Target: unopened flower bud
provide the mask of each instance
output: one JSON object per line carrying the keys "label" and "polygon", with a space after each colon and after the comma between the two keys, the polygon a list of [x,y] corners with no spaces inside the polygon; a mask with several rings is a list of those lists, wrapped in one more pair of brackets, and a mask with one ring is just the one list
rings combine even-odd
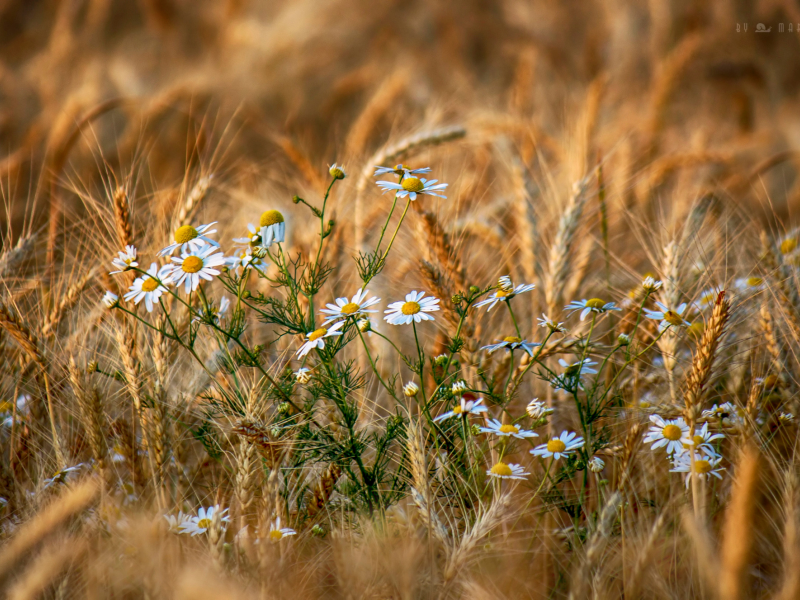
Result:
{"label": "unopened flower bud", "polygon": [[335,179],[340,180],[345,178],[346,174],[342,166],[340,166],[334,163],[329,169],[330,175]]}
{"label": "unopened flower bud", "polygon": [[460,305],[463,299],[460,294],[456,294],[451,297],[451,302],[455,305]]}
{"label": "unopened flower bud", "polygon": [[293,203],[296,204],[300,203],[303,200],[297,195],[293,195],[292,200]]}
{"label": "unopened flower bud", "polygon": [[363,333],[372,331],[372,326],[370,321],[367,319],[362,319],[357,322],[359,330]]}
{"label": "unopened flower bud", "polygon": [[476,294],[480,292],[480,288],[478,286],[472,285],[469,287],[469,291],[472,295]]}

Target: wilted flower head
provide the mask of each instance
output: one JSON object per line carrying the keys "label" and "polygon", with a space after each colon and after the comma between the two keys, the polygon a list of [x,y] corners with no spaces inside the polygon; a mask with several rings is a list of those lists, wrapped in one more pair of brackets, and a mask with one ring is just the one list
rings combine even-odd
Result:
{"label": "wilted flower head", "polygon": [[550,408],[543,402],[538,400],[538,398],[534,398],[526,407],[527,414],[533,419],[538,420],[553,412],[554,409]]}
{"label": "wilted flower head", "polygon": [[590,460],[588,464],[588,468],[595,473],[601,472],[605,468],[605,463],[600,457],[594,456]]}
{"label": "wilted flower head", "polygon": [[415,397],[418,393],[420,388],[416,383],[412,382],[408,382],[403,388],[404,395],[407,397]]}
{"label": "wilted flower head", "polygon": [[651,294],[658,290],[663,286],[662,281],[656,280],[651,276],[646,276],[642,283],[642,287],[644,291]]}

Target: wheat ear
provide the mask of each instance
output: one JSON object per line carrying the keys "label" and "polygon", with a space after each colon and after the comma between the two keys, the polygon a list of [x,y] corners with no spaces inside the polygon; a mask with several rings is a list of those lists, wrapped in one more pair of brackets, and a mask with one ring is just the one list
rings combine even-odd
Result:
{"label": "wheat ear", "polygon": [[445,545],[450,544],[446,529],[440,520],[434,506],[428,474],[428,465],[427,454],[424,450],[418,425],[414,425],[409,430],[407,440],[407,447],[411,468],[413,485],[411,489],[412,498],[418,509],[418,513],[431,535]]}
{"label": "wheat ear", "polygon": [[84,425],[94,460],[101,469],[105,469],[105,463],[107,448],[104,433],[104,423],[105,419],[102,404],[98,390],[94,387],[88,393],[85,387],[83,372],[78,368],[74,358],[70,357],[68,368],[69,379],[79,406]]}

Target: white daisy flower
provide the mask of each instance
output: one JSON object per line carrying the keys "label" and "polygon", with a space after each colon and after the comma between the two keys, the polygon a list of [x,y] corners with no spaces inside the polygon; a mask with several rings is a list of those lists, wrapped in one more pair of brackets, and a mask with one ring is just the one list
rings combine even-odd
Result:
{"label": "white daisy flower", "polygon": [[451,391],[453,395],[457,395],[467,390],[467,383],[463,380],[456,380],[451,386]]}
{"label": "white daisy flower", "polygon": [[279,515],[274,522],[270,526],[269,537],[271,541],[275,542],[279,542],[283,537],[295,535],[296,531],[290,528],[281,528],[281,520]]}
{"label": "white daisy flower", "polygon": [[[197,516],[192,517],[181,526],[180,533],[190,533],[192,537],[206,532],[211,526],[215,513],[220,510],[220,505],[215,505],[208,508],[200,507]],[[228,509],[221,510],[220,517],[221,522],[226,523],[230,522],[230,518],[227,515]]]}
{"label": "white daisy flower", "polygon": [[578,361],[573,363],[568,363],[563,359],[559,359],[559,363],[562,368],[564,368],[564,376],[571,377],[577,377],[579,378],[586,374],[595,374],[598,372],[593,368],[598,363],[587,358],[582,361]]}
{"label": "white daisy flower", "polygon": [[550,319],[546,314],[542,313],[542,317],[537,319],[539,326],[544,328],[548,328],[554,332],[564,333],[568,330],[564,327],[564,323],[555,321]]}
{"label": "white daisy flower", "polygon": [[[694,459],[694,470],[700,478],[705,479],[712,476],[722,479],[721,472],[725,470],[723,467],[718,467],[723,457],[715,455],[701,455],[695,454]],[[686,452],[673,457],[673,467],[670,472],[686,473],[686,486],[688,486],[691,479],[692,467],[692,456],[690,452]]]}
{"label": "white daisy flower", "polygon": [[779,419],[781,422],[790,423],[794,421],[794,417],[793,413],[789,412],[781,412],[779,416]]}
{"label": "white daisy flower", "polygon": [[472,394],[468,392],[461,397],[459,404],[455,406],[452,410],[442,414],[435,418],[434,422],[445,420],[453,417],[468,416],[471,414],[478,414],[487,412],[488,408],[482,405],[483,399],[477,398]]}
{"label": "white daisy flower", "polygon": [[338,165],[335,163],[329,166],[329,173],[334,179],[338,179],[340,180],[346,178],[346,173],[343,165]]}
{"label": "white daisy flower", "polygon": [[709,432],[707,421],[700,429],[695,429],[695,433],[692,437],[690,443],[684,446],[684,452],[693,449],[696,451],[702,451],[713,456],[717,454],[711,443],[712,442],[719,439],[724,439],[724,434]]}
{"label": "white daisy flower", "polygon": [[552,457],[556,460],[570,455],[577,449],[583,447],[585,443],[584,439],[580,437],[574,432],[563,431],[560,435],[551,439],[546,443],[538,446],[529,452],[532,454],[544,458]]}
{"label": "white daisy flower", "polygon": [[83,462],[71,467],[65,467],[59,470],[50,478],[44,480],[44,490],[56,484],[65,484],[72,473],[79,472],[84,466]]}
{"label": "white daisy flower", "polygon": [[620,311],[621,309],[615,306],[615,302],[606,302],[599,298],[593,298],[588,300],[584,299],[579,301],[573,301],[564,308],[572,312],[581,311],[580,320],[582,321],[592,312],[598,314],[602,314],[609,311]]}
{"label": "white daisy flower", "polygon": [[110,309],[118,306],[119,302],[119,297],[115,294],[109,291],[106,291],[102,299],[103,304]]}
{"label": "white daisy flower", "polygon": [[188,253],[194,251],[198,251],[208,246],[219,246],[218,242],[208,237],[209,234],[216,233],[216,229],[210,229],[217,222],[213,222],[209,224],[202,225],[196,228],[191,225],[184,225],[178,228],[174,234],[174,242],[160,251],[159,256],[170,255],[177,249],[180,248],[181,253]]}
{"label": "white daisy flower", "polygon": [[251,268],[263,272],[269,267],[269,263],[260,255],[261,253],[258,248],[247,248],[237,255],[226,257],[225,261],[229,269],[235,270],[238,274],[240,268],[246,270]]}
{"label": "white daisy flower", "polygon": [[147,311],[152,313],[154,305],[158,303],[160,297],[169,290],[163,285],[171,283],[171,277],[172,267],[169,265],[164,265],[160,269],[156,263],[152,263],[146,274],[135,279],[129,290],[124,296],[125,301],[132,301],[137,305],[144,299]]}
{"label": "white daisy flower", "polygon": [[538,434],[532,431],[522,429],[519,427],[512,424],[504,424],[496,419],[489,419],[488,422],[487,427],[480,427],[479,431],[483,433],[491,433],[503,437],[510,436],[519,439],[524,439],[532,437],[538,437]]}
{"label": "white daisy flower", "polygon": [[654,450],[666,446],[667,454],[682,453],[684,449],[684,445],[692,445],[692,439],[690,435],[688,426],[681,417],[670,420],[665,420],[656,414],[650,415],[650,420],[654,425],[651,426],[644,438],[643,442],[652,444],[651,449]]}
{"label": "white daisy flower", "polygon": [[702,311],[715,305],[718,296],[718,292],[715,288],[711,288],[703,291],[695,302],[695,306],[698,311]]}
{"label": "white daisy flower", "polygon": [[388,174],[393,174],[406,177],[418,175],[430,172],[432,170],[428,167],[415,169],[411,169],[401,164],[399,164],[394,167],[386,167],[376,166],[373,176],[378,176]]}
{"label": "white daisy flower", "polygon": [[783,238],[779,246],[779,249],[782,255],[792,254],[798,247],[798,236],[796,232],[793,232]]}
{"label": "white daisy flower", "polygon": [[605,466],[605,462],[600,458],[594,455],[590,460],[588,464],[589,470],[595,473],[599,473],[603,470]]}
{"label": "white daisy flower", "polygon": [[359,289],[349,302],[347,297],[337,298],[334,304],[327,304],[325,309],[321,309],[320,312],[328,316],[323,325],[330,323],[338,319],[345,319],[349,317],[357,318],[368,313],[379,312],[375,310],[367,310],[372,306],[380,302],[379,298],[374,297],[367,299],[369,291],[365,289]]}
{"label": "white daisy flower", "polygon": [[310,380],[311,376],[310,375],[311,371],[309,368],[301,367],[298,371],[294,372],[294,376],[297,382],[303,385],[307,384]]}
{"label": "white daisy flower", "polygon": [[191,518],[190,516],[185,514],[181,511],[179,511],[178,515],[163,515],[168,523],[168,531],[175,534],[188,533],[188,532],[182,529],[190,522]]}
{"label": "white daisy flower", "polygon": [[439,299],[431,296],[425,297],[425,292],[412,291],[405,296],[405,302],[398,301],[391,304],[385,312],[384,320],[393,325],[402,325],[411,323],[412,321],[417,323],[427,320],[434,320],[433,316],[426,313],[438,311],[440,308],[438,305]]}
{"label": "white daisy flower", "polygon": [[663,303],[656,301],[655,303],[660,310],[656,311],[644,309],[644,313],[647,318],[660,321],[659,326],[659,333],[671,326],[682,327],[687,327],[691,324],[682,317],[687,307],[687,303],[681,303],[678,307],[673,310]]}
{"label": "white daisy flower", "polygon": [[502,479],[523,480],[529,475],[520,464],[508,464],[501,462],[497,462],[492,468],[486,471],[486,474],[491,477]]}
{"label": "white daisy flower", "polygon": [[119,270],[110,272],[110,274],[115,274],[130,270],[132,268],[138,266],[137,257],[137,249],[131,245],[125,245],[125,252],[119,251],[117,257],[112,260],[112,265]]}
{"label": "white daisy flower", "polygon": [[766,286],[763,278],[755,276],[737,279],[734,283],[735,288],[742,293],[754,293],[763,290]]}
{"label": "white daisy flower", "polygon": [[709,419],[712,418],[724,419],[733,414],[736,414],[738,410],[736,406],[729,402],[727,402],[720,405],[715,404],[709,409],[702,411],[701,417]]}
{"label": "white daisy flower", "polygon": [[248,233],[245,237],[233,238],[234,243],[240,245],[245,245],[249,247],[261,247],[261,241],[260,229],[257,229],[252,223],[248,223],[247,227]]}
{"label": "white daisy flower", "polygon": [[642,287],[644,291],[651,294],[657,291],[661,288],[663,284],[661,280],[655,280],[652,276],[648,276],[644,278],[642,283]]}
{"label": "white daisy flower", "polygon": [[419,178],[412,176],[404,178],[400,183],[385,181],[376,181],[377,185],[385,192],[390,191],[396,191],[396,196],[401,198],[408,196],[411,201],[417,200],[417,195],[422,195],[424,194],[443,198],[447,197],[436,192],[443,192],[449,184],[437,184],[438,179],[429,181],[424,178]]}
{"label": "white daisy flower", "polygon": [[196,290],[202,279],[212,281],[213,277],[219,275],[220,271],[214,267],[226,266],[227,258],[214,246],[206,246],[190,253],[184,253],[179,257],[171,257],[172,264],[171,277],[176,286],[184,285],[184,290],[186,294]]}
{"label": "white daisy flower", "polygon": [[526,407],[526,412],[532,419],[537,420],[541,419],[547,415],[552,413],[554,409],[547,407],[546,403],[538,400],[538,398],[534,398]]}
{"label": "white daisy flower", "polygon": [[[206,319],[210,319],[215,323],[219,323],[221,319],[225,316],[230,306],[230,301],[227,296],[223,296],[220,300],[219,305],[210,304],[207,308],[202,309]],[[192,320],[193,324],[202,320],[201,316],[197,315]]]}
{"label": "white daisy flower", "polygon": [[481,350],[487,350],[489,354],[490,354],[501,348],[504,348],[509,351],[521,348],[530,356],[533,356],[533,348],[541,345],[538,343],[532,343],[515,336],[506,336],[499,342],[482,347]]}
{"label": "white daisy flower", "polygon": [[498,302],[507,301],[519,294],[533,290],[536,286],[533,284],[521,284],[515,287],[508,276],[502,276],[499,281],[498,288],[494,294],[474,305],[477,308],[487,306],[487,312],[493,308]]}
{"label": "white daisy flower", "polygon": [[325,339],[331,337],[341,336],[344,332],[337,331],[345,324],[344,320],[336,323],[329,328],[323,327],[307,334],[307,340],[300,348],[297,353],[297,357],[302,357],[309,353],[313,348],[323,349],[325,346]]}
{"label": "white daisy flower", "polygon": [[259,223],[259,235],[261,239],[261,247],[268,248],[274,243],[281,243],[285,241],[285,219],[281,212],[277,210],[268,210],[261,215]]}
{"label": "white daisy flower", "polygon": [[403,392],[406,397],[415,397],[418,393],[420,388],[416,383],[412,382],[408,382],[403,388]]}

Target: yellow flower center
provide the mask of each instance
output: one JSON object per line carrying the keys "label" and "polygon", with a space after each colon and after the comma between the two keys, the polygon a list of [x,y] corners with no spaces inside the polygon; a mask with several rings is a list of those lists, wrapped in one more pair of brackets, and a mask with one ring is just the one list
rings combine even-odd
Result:
{"label": "yellow flower center", "polygon": [[676,441],[682,438],[682,432],[681,428],[673,424],[669,424],[664,427],[662,431],[662,435],[667,439],[671,441]]}
{"label": "yellow flower center", "polygon": [[664,313],[664,320],[665,320],[672,325],[678,326],[683,324],[683,320],[679,314],[672,310],[668,310],[668,311]]}
{"label": "yellow flower center", "polygon": [[175,232],[175,241],[180,244],[186,243],[195,238],[199,235],[198,231],[191,225],[185,225],[178,228]]}
{"label": "yellow flower center", "polygon": [[452,412],[456,415],[462,414],[464,412],[461,406],[459,405],[457,405],[453,408]]}
{"label": "yellow flower center", "polygon": [[182,263],[182,270],[187,273],[196,273],[200,271],[203,267],[203,260],[197,256],[191,255],[184,259]]}
{"label": "yellow flower center", "polygon": [[780,250],[782,254],[786,254],[790,253],[796,249],[798,245],[797,239],[793,238],[787,238],[781,243]]}
{"label": "yellow flower center", "polygon": [[156,290],[158,286],[158,282],[153,278],[146,278],[143,282],[141,286],[142,291],[147,292],[151,292]]}
{"label": "yellow flower center", "polygon": [[510,343],[519,343],[521,342],[521,338],[514,336],[508,336],[503,338],[503,341]]}
{"label": "yellow flower center", "polygon": [[599,298],[594,298],[587,301],[585,306],[588,308],[594,309],[596,310],[601,309],[606,305],[605,301]]}
{"label": "yellow flower center", "polygon": [[406,302],[402,305],[401,310],[402,314],[407,315],[411,315],[419,313],[421,309],[419,303],[412,301]]}
{"label": "yellow flower center", "polygon": [[512,475],[513,473],[512,469],[506,464],[502,462],[499,462],[493,466],[490,471],[494,475],[507,477]]}
{"label": "yellow flower center", "polygon": [[700,435],[696,435],[692,437],[693,443],[694,446],[699,446],[705,442],[704,437]]}
{"label": "yellow flower center", "polygon": [[512,291],[505,291],[501,289],[498,289],[495,294],[496,298],[503,298],[512,295]]}
{"label": "yellow flower center", "polygon": [[359,310],[360,306],[356,303],[350,302],[341,307],[341,312],[347,315],[351,315]]}
{"label": "yellow flower center", "polygon": [[11,402],[7,401],[2,401],[4,402],[0,402],[0,412],[9,412],[13,410],[13,405]]}
{"label": "yellow flower center", "polygon": [[643,400],[639,402],[639,407],[643,409],[646,409],[650,407],[651,405],[648,401],[644,400]]}
{"label": "yellow flower center", "polygon": [[547,442],[547,450],[552,453],[561,453],[565,451],[566,445],[561,439],[555,438]]}
{"label": "yellow flower center", "polygon": [[418,178],[414,177],[408,177],[403,180],[401,184],[402,188],[407,191],[416,193],[421,191],[424,189],[424,185],[422,181]]}
{"label": "yellow flower center", "polygon": [[499,431],[503,433],[517,433],[519,432],[519,428],[513,425],[509,424],[504,424],[500,426]]}
{"label": "yellow flower center", "polygon": [[702,321],[698,321],[691,324],[688,329],[689,333],[696,336],[701,336],[704,330],[704,324]]}
{"label": "yellow flower center", "polygon": [[283,533],[279,530],[271,530],[269,534],[270,539],[274,541],[278,541],[283,538]]}
{"label": "yellow flower center", "polygon": [[751,277],[746,280],[747,285],[750,287],[757,287],[763,284],[763,279],[759,277]]}
{"label": "yellow flower center", "polygon": [[309,334],[308,337],[309,341],[315,341],[322,337],[326,334],[328,330],[325,328],[320,328]]}
{"label": "yellow flower center", "polygon": [[207,518],[203,518],[205,519],[201,519],[197,522],[197,526],[200,528],[208,529],[211,525],[211,519]]}
{"label": "yellow flower center", "polygon": [[764,378],[763,383],[764,387],[770,388],[775,386],[778,382],[778,378],[776,375],[772,374]]}
{"label": "yellow flower center", "polygon": [[259,222],[261,227],[265,227],[276,224],[284,222],[284,218],[281,212],[277,210],[266,210],[261,216]]}
{"label": "yellow flower center", "polygon": [[702,459],[700,460],[695,460],[695,471],[699,474],[703,474],[707,473],[711,471],[712,467],[709,461]]}

